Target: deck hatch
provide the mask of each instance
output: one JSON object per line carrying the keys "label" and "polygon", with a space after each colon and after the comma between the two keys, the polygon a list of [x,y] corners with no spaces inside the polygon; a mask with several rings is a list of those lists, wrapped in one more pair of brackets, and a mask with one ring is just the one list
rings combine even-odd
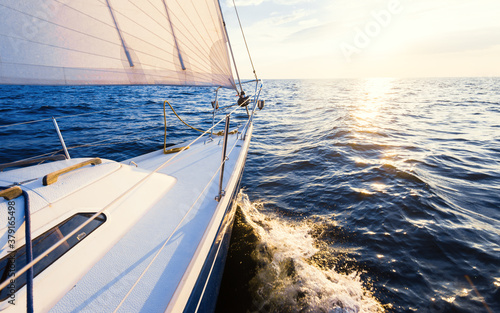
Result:
{"label": "deck hatch", "polygon": [[[96,213],[78,213],[59,224],[53,227],[33,240],[33,257],[34,259],[41,255],[49,248],[86,221]],[[106,216],[101,213],[98,217],[82,228],[81,232],[73,235],[63,244],[50,253],[33,267],[35,277],[62,256],[68,251],[75,246],[106,221]],[[12,274],[26,265],[26,255],[25,244],[12,252],[0,260],[0,269],[1,281],[11,278]],[[15,290],[16,292],[26,284],[26,273],[15,277]],[[0,291],[0,301],[4,301],[9,297],[13,290],[9,286]]]}

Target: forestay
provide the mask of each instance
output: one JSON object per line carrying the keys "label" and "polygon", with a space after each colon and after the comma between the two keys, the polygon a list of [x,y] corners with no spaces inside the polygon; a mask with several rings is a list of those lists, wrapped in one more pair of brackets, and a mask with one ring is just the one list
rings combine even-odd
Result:
{"label": "forestay", "polygon": [[99,85],[104,84],[142,84],[195,85],[235,87],[227,47],[227,39],[218,0],[0,0],[0,84],[80,85],[85,84]]}

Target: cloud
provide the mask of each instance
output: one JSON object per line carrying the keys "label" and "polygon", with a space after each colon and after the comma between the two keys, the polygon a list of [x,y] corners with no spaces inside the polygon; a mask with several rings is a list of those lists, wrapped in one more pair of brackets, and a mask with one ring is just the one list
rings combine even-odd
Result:
{"label": "cloud", "polygon": [[[251,48],[256,66],[261,65],[266,74],[272,77],[300,77],[345,76],[353,75],[362,76],[392,75],[401,76],[452,75],[468,75],[499,73],[500,65],[492,66],[500,50],[500,21],[497,17],[500,7],[500,0],[478,0],[474,2],[467,0],[332,0],[235,0],[238,6],[244,6],[239,11],[247,39]],[[400,1],[402,12],[392,16],[390,24],[381,27],[380,33],[370,37],[370,43],[356,57],[356,62],[348,63],[338,46],[344,42],[352,44],[359,30],[363,31],[374,22],[374,14],[387,9],[391,1]],[[232,33],[239,34],[239,28],[228,26]],[[226,18],[235,9],[227,7],[228,15],[224,14]],[[233,49],[237,40],[232,37]],[[232,4],[232,0],[226,0],[225,3]]]}
{"label": "cloud", "polygon": [[429,37],[423,39],[410,45],[406,50],[411,53],[427,54],[456,53],[479,50],[484,50],[492,48],[500,44],[500,27],[493,28],[488,28],[466,31],[459,31],[447,33],[443,33]]}
{"label": "cloud", "polygon": [[304,28],[292,33],[288,37],[283,40],[286,42],[303,42],[318,39],[323,39],[327,40],[327,39],[332,37],[336,28],[337,22],[331,22]]}
{"label": "cloud", "polygon": [[[311,2],[311,0],[235,0],[236,5],[239,7],[250,6],[254,5],[255,6],[259,5],[265,2],[269,2],[281,5],[295,5],[300,3],[304,3]],[[233,1],[231,0],[227,0],[226,3],[227,6],[233,6]]]}
{"label": "cloud", "polygon": [[312,1],[313,0],[274,0],[272,1],[278,4],[285,5],[293,5],[301,3],[308,3]]}
{"label": "cloud", "polygon": [[[262,4],[262,3],[267,0],[236,0],[235,2],[237,7],[241,7],[254,5],[258,5]],[[227,6],[232,7],[233,5],[233,1],[231,0],[227,0],[226,3]]]}
{"label": "cloud", "polygon": [[292,23],[297,23],[295,22],[300,21],[309,16],[310,16],[310,12],[304,9],[298,9],[300,10],[296,10],[289,14],[282,15],[275,12],[273,13],[274,17],[268,21],[272,21],[272,24],[277,25],[275,26],[282,25]]}
{"label": "cloud", "polygon": [[285,12],[279,11],[267,12],[267,17],[263,18],[258,21],[254,22],[252,26],[245,30],[251,36],[255,38],[271,38],[275,42],[282,42],[290,35],[301,31],[305,29],[317,26],[320,22],[314,17],[314,11],[301,8],[294,10]]}

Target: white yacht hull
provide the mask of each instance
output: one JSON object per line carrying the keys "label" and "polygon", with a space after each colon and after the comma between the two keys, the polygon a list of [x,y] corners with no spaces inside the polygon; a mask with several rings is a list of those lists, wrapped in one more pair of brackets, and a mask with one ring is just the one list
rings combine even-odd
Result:
{"label": "white yacht hull", "polygon": [[[171,156],[158,151],[119,163],[105,160],[102,164],[84,167],[61,176],[57,182],[49,186],[42,186],[42,175],[67,166],[82,160],[68,160],[0,173],[0,184],[5,187],[21,181],[21,187],[30,194],[32,213],[32,235],[33,239],[77,213],[94,213],[102,211],[106,218],[105,222],[36,276],[34,280],[34,306],[36,312],[182,312],[211,312],[215,306],[234,217],[233,201],[239,189],[253,127],[251,123],[240,134],[228,136],[228,158],[225,164],[223,187],[225,194],[219,202],[214,199],[219,193],[219,170],[221,162],[222,136],[211,141],[195,144],[162,166]],[[24,312],[26,308],[26,285],[15,293],[15,306],[3,300],[0,309],[6,312]],[[24,225],[17,225],[17,248],[24,244]],[[0,257],[6,257],[10,251],[4,241]],[[8,201],[0,199],[0,210],[7,210]],[[16,199],[18,211],[22,211],[22,197]],[[6,224],[3,220],[1,232],[6,233]]]}

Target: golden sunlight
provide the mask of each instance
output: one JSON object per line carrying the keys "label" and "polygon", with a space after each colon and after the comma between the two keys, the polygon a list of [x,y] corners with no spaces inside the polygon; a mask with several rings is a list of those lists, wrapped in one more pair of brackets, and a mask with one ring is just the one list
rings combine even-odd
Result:
{"label": "golden sunlight", "polygon": [[382,106],[386,103],[388,92],[392,87],[394,79],[392,78],[369,78],[364,81],[364,93],[360,95],[357,110],[353,113],[360,127],[363,127],[373,125],[373,121],[378,115]]}

